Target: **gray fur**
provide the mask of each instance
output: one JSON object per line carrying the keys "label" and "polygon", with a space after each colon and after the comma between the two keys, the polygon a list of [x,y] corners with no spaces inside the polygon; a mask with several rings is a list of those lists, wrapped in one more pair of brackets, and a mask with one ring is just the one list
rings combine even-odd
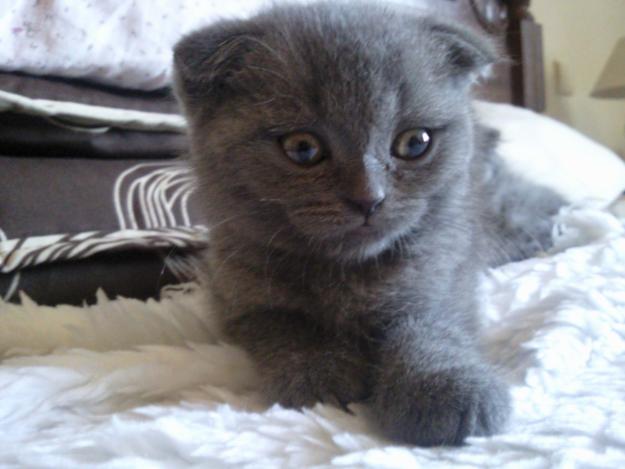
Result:
{"label": "gray fur", "polygon": [[[483,38],[430,18],[420,18],[386,7],[354,3],[277,7],[248,21],[227,21],[185,37],[175,49],[176,88],[190,124],[191,149],[211,228],[211,248],[206,260],[207,282],[224,331],[251,354],[261,372],[267,397],[290,407],[310,406],[319,401],[345,406],[348,402],[365,401],[375,423],[390,439],[422,445],[459,444],[469,435],[489,435],[502,429],[509,411],[508,388],[481,356],[475,293],[479,273],[487,264],[528,255],[528,240],[546,244],[548,224],[542,222],[561,202],[554,196],[546,208],[542,206],[543,192],[511,177],[491,154],[495,136],[475,123],[469,89],[477,72],[497,58],[493,46]],[[324,140],[330,156],[315,167],[300,168],[286,158],[278,142],[280,136],[300,128],[313,132]],[[436,128],[430,157],[420,162],[394,159],[389,149],[399,131],[416,127]],[[385,200],[368,220],[348,202],[375,187],[384,191]],[[501,191],[501,180],[517,189]]]}

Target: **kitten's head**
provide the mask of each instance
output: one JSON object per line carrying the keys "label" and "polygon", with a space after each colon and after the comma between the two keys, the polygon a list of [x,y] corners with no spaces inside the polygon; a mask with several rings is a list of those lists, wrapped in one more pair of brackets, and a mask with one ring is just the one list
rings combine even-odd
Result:
{"label": "kitten's head", "polygon": [[378,5],[355,3],[351,4],[322,4],[275,8],[249,20],[223,22],[185,37],[175,48],[176,91],[189,121],[192,151],[211,223],[231,223],[241,234],[262,244],[293,250],[317,249],[321,254],[347,260],[377,255],[405,234],[427,221],[425,217],[466,183],[468,164],[473,152],[473,128],[468,90],[477,73],[496,58],[490,42],[444,23]]}

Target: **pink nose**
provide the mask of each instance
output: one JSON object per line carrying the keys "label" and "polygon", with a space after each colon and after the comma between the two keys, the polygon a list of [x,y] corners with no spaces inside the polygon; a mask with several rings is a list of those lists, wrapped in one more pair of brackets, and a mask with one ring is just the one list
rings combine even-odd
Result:
{"label": "pink nose", "polygon": [[364,198],[349,198],[345,199],[348,206],[357,211],[363,214],[367,218],[371,216],[382,203],[386,197],[381,192],[372,196]]}

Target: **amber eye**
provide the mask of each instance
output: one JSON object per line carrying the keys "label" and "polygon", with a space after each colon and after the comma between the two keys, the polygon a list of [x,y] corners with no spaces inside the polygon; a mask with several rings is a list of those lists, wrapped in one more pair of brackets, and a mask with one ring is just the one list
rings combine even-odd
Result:
{"label": "amber eye", "polygon": [[430,147],[432,141],[432,137],[429,131],[423,128],[418,128],[402,132],[396,139],[393,145],[392,152],[396,157],[408,160],[415,160],[425,155]]}
{"label": "amber eye", "polygon": [[281,139],[281,144],[287,157],[296,163],[303,166],[311,166],[321,161],[324,157],[322,145],[317,137],[309,133],[301,132],[297,132],[292,134],[287,135]]}

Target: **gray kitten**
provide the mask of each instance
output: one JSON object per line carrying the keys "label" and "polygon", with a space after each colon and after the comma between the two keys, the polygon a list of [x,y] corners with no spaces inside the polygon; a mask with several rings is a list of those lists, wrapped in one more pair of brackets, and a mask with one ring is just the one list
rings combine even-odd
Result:
{"label": "gray kitten", "polygon": [[479,272],[489,264],[526,256],[548,241],[548,217],[561,203],[558,198],[507,175],[490,154],[497,136],[475,124],[469,91],[476,73],[496,59],[494,47],[483,38],[440,21],[373,4],[353,3],[277,7],[246,21],[226,21],[187,36],[175,48],[176,89],[190,125],[191,149],[211,229],[211,248],[206,262],[212,302],[226,334],[250,353],[260,371],[268,398],[289,407],[310,406],[319,401],[345,406],[350,402],[363,401],[382,432],[392,439],[422,445],[461,444],[468,435],[489,435],[502,429],[509,412],[508,388],[480,354],[476,293]]}

